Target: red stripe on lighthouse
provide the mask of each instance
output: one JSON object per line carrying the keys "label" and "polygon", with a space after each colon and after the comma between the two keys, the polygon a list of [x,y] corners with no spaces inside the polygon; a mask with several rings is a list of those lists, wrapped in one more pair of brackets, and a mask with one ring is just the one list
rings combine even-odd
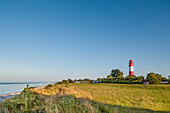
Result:
{"label": "red stripe on lighthouse", "polygon": [[131,71],[130,70],[129,75],[134,75],[134,73],[135,72]]}
{"label": "red stripe on lighthouse", "polygon": [[129,62],[129,75],[134,75],[134,64],[133,60],[130,59]]}

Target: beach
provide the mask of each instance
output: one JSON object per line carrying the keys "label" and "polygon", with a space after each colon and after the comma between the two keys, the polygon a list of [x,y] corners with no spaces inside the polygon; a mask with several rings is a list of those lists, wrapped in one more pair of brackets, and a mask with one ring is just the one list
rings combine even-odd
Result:
{"label": "beach", "polygon": [[3,102],[5,100],[13,97],[20,94],[21,92],[20,90],[19,92],[9,93],[8,94],[0,95],[0,102]]}
{"label": "beach", "polygon": [[[21,83],[23,84],[19,83],[0,83],[0,102],[2,102],[7,99],[11,98],[20,94],[27,85],[27,83]],[[48,82],[44,83],[31,83],[30,82],[29,87],[34,87],[39,89],[44,87],[45,86],[49,84],[49,82],[47,83]]]}
{"label": "beach", "polygon": [[[7,99],[11,98],[20,94],[22,91],[18,91],[20,92],[15,92],[2,95],[0,95],[0,102],[2,102]],[[41,89],[45,87],[46,86],[39,86],[34,89]]]}

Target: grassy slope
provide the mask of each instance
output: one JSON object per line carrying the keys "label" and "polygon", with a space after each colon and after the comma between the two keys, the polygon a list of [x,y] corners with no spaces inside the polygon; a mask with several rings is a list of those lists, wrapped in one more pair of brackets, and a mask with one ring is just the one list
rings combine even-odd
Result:
{"label": "grassy slope", "polygon": [[81,90],[90,93],[94,101],[96,101],[102,103],[106,103],[112,105],[118,105],[125,106],[125,108],[129,107],[133,108],[146,109],[150,109],[156,111],[169,111],[170,109],[170,85],[149,85],[131,84],[108,84],[101,83],[97,84],[73,84],[76,86]]}
{"label": "grassy slope", "polygon": [[108,106],[95,102],[87,98],[86,99],[86,94],[70,84],[71,85],[67,85],[61,84],[63,85],[51,85],[43,89],[32,89],[23,91],[20,95],[16,96],[1,103],[0,104],[0,113],[111,113],[113,109]]}
{"label": "grassy slope", "polygon": [[17,96],[13,98],[9,99],[2,103],[0,103],[0,113],[78,113],[79,111],[82,113],[96,113],[100,112],[99,105],[96,103],[91,101],[91,100],[83,98],[77,98],[74,96],[68,96],[70,95],[64,96],[47,96],[41,95],[33,92],[27,91],[29,92],[24,92]]}

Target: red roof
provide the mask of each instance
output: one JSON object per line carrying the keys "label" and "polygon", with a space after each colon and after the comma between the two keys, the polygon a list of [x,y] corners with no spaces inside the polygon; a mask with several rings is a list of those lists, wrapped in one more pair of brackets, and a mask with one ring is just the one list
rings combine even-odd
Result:
{"label": "red roof", "polygon": [[129,62],[133,62],[133,60],[131,58]]}

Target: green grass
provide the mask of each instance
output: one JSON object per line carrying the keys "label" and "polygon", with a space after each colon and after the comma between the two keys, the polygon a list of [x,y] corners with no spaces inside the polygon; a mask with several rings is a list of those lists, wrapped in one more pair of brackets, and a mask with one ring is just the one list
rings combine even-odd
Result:
{"label": "green grass", "polygon": [[85,84],[72,84],[66,85],[62,84],[58,85],[49,85],[43,89],[28,89],[23,92],[19,95],[0,103],[0,113],[57,113],[161,113],[163,112],[168,113],[170,106],[170,85],[153,85],[121,84],[109,84],[105,83],[93,84],[83,83]]}
{"label": "green grass", "polygon": [[1,103],[0,104],[0,113],[24,113],[22,112],[29,113],[80,113],[78,112],[85,113],[101,113],[102,111],[110,113],[112,109],[110,109],[106,107],[102,104],[99,104],[86,98],[76,98],[76,97],[71,95],[61,96],[48,96],[37,94],[38,93],[27,91],[29,92],[23,92],[19,95],[13,98],[7,100]]}
{"label": "green grass", "polygon": [[155,111],[170,111],[170,85],[151,85],[133,84],[111,84],[103,83],[100,83],[96,84],[73,84],[76,86],[81,90],[87,92],[92,95],[93,100],[101,103],[105,103],[111,105],[119,105],[123,107],[137,108],[142,109],[149,109]]}

